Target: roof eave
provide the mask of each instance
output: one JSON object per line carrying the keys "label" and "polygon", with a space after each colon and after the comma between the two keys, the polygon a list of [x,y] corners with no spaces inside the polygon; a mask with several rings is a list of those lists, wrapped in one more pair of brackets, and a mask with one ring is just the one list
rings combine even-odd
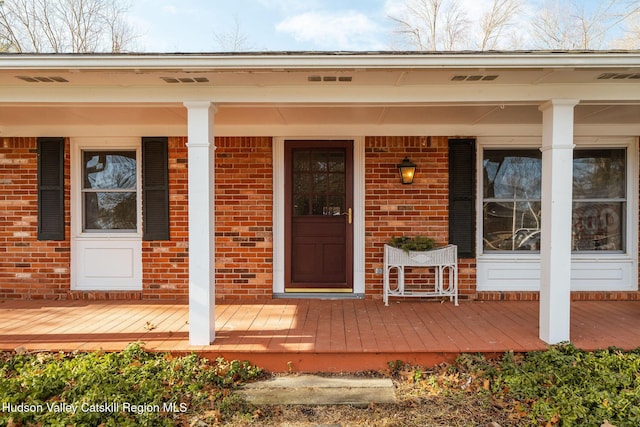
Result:
{"label": "roof eave", "polygon": [[0,69],[32,70],[37,69],[60,70],[164,70],[168,69],[183,70],[279,70],[322,69],[491,69],[572,68],[640,68],[640,51],[566,51],[560,52],[538,51],[522,52],[276,52],[254,53],[164,53],[140,54],[0,54]]}

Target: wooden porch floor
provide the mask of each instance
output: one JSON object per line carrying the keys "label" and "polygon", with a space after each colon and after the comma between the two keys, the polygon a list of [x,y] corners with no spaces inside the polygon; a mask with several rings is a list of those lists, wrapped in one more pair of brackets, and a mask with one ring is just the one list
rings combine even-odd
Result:
{"label": "wooden porch floor", "polygon": [[[216,305],[216,341],[210,346],[190,346],[188,342],[188,305],[137,301],[0,301],[0,350],[11,351],[15,349],[65,351],[101,349],[107,351],[121,350],[130,342],[143,341],[148,350],[181,353],[197,352],[210,357],[247,360],[270,371],[333,372],[384,369],[389,361],[398,360],[425,365],[451,360],[463,352],[498,354],[511,350],[517,352],[544,349],[548,346],[538,338],[538,302],[462,302],[458,308],[449,302],[442,303],[405,300],[394,301],[386,308],[381,301],[361,300],[280,300],[256,302],[225,302]],[[640,347],[640,301],[574,301],[571,306],[571,339],[575,346],[588,350],[614,346],[630,350]]]}

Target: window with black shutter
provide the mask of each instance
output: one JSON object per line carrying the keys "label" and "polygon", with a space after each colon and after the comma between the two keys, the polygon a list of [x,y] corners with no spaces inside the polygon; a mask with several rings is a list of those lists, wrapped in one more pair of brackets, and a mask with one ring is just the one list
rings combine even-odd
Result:
{"label": "window with black shutter", "polygon": [[144,137],[142,141],[142,154],[143,160],[142,164],[143,184],[143,240],[170,240],[169,225],[169,196],[168,173],[168,137]]}
{"label": "window with black shutter", "polygon": [[37,138],[38,191],[38,240],[65,240],[64,195],[64,138]]}
{"label": "window with black shutter", "polygon": [[458,257],[463,258],[475,258],[475,177],[476,173],[475,156],[475,139],[449,139],[449,242],[458,246]]}

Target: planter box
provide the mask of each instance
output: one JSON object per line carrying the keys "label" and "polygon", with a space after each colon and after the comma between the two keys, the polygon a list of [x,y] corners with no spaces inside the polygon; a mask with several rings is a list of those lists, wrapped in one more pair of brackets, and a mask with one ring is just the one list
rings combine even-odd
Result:
{"label": "planter box", "polygon": [[[384,292],[383,297],[385,305],[388,306],[388,296],[415,297],[449,297],[450,301],[454,301],[456,306],[458,305],[458,282],[457,259],[457,245],[450,245],[427,251],[406,251],[384,244]],[[405,291],[404,280],[404,267],[434,267],[435,273],[435,287],[433,291]],[[389,276],[394,267],[398,272],[397,286],[391,290]],[[447,288],[443,287],[445,269],[449,275]]]}

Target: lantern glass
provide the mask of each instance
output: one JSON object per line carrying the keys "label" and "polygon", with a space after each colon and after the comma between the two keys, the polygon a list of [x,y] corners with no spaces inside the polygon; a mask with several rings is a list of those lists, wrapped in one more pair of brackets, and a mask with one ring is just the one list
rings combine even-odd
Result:
{"label": "lantern glass", "polygon": [[397,165],[400,175],[402,184],[412,184],[415,175],[416,165],[409,160],[406,156],[401,163]]}

